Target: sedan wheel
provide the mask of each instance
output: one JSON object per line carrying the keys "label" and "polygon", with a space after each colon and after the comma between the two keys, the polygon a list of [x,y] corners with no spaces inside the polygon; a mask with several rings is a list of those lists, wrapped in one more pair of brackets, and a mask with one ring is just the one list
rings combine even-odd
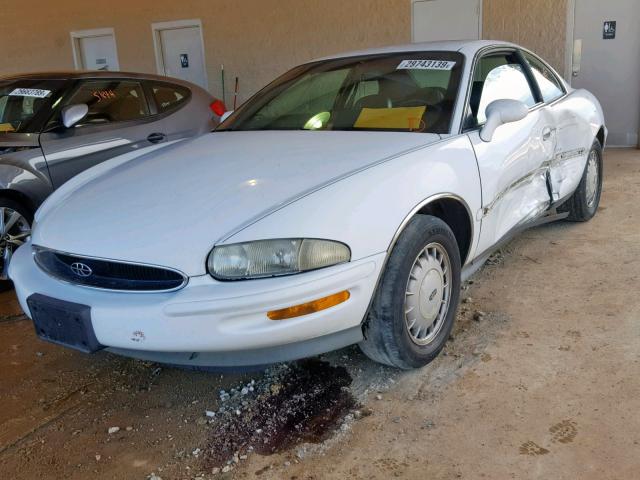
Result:
{"label": "sedan wheel", "polygon": [[592,150],[589,155],[586,172],[586,199],[588,207],[593,207],[596,201],[599,192],[599,162],[598,153],[594,150]]}
{"label": "sedan wheel", "polygon": [[[8,266],[14,251],[25,242],[31,233],[31,226],[29,221],[26,217],[26,213],[22,213],[14,206],[0,206],[0,255],[2,266],[0,280],[4,280],[8,279]],[[1,202],[5,204],[8,202]]]}
{"label": "sedan wheel", "polygon": [[359,346],[367,356],[378,362],[404,369],[418,368],[432,361],[444,347],[453,326],[459,299],[461,266],[460,253],[455,236],[447,224],[440,219],[429,215],[416,215],[409,223],[400,236],[389,257],[374,297],[371,309],[364,328],[364,339]]}
{"label": "sedan wheel", "polygon": [[582,178],[577,188],[569,200],[557,209],[562,212],[569,212],[567,220],[582,222],[590,220],[595,214],[598,208],[602,191],[603,171],[602,148],[598,140],[595,140],[589,153]]}
{"label": "sedan wheel", "polygon": [[450,293],[450,284],[449,277],[451,270],[449,257],[444,247],[436,243],[431,243],[422,250],[415,260],[408,279],[405,297],[405,323],[409,336],[414,343],[421,346],[431,343],[442,327],[448,310]]}

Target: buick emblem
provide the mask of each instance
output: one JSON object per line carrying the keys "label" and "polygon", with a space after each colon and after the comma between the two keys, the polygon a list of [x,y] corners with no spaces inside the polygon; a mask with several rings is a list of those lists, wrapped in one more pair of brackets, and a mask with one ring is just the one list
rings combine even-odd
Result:
{"label": "buick emblem", "polygon": [[87,265],[83,263],[77,262],[72,264],[71,264],[70,268],[74,274],[80,277],[89,277],[93,273],[91,268]]}

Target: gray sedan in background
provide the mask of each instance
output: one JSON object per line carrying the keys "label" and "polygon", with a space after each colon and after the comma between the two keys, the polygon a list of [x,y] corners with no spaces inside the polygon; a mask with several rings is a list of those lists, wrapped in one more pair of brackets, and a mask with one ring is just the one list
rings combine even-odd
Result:
{"label": "gray sedan in background", "polygon": [[0,279],[6,279],[6,270],[13,251],[29,236],[34,212],[47,196],[69,179],[82,171],[110,158],[151,145],[194,136],[210,131],[217,125],[219,116],[224,112],[224,105],[200,87],[180,80],[157,76],[114,72],[72,72],[68,73],[42,73],[0,78]]}

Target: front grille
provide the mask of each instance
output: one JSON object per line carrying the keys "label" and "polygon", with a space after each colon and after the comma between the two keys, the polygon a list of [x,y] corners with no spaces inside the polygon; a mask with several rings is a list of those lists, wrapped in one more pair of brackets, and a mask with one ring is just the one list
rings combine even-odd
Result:
{"label": "front grille", "polygon": [[96,288],[125,291],[142,291],[146,292],[175,290],[186,284],[186,277],[174,270],[158,267],[77,256],[38,247],[34,247],[36,264],[44,271],[51,276],[70,283]]}

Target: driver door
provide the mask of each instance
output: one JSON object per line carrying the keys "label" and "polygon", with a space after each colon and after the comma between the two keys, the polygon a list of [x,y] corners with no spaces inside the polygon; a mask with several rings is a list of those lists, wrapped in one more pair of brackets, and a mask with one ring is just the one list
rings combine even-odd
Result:
{"label": "driver door", "polygon": [[[472,88],[468,106],[468,135],[473,145],[477,159],[482,186],[482,208],[477,214],[482,223],[477,253],[482,254],[516,228],[541,215],[550,205],[547,178],[549,167],[555,148],[555,132],[552,119],[539,100],[528,70],[516,51],[487,54],[480,58],[475,65]],[[489,143],[480,139],[480,131],[486,121],[485,108],[492,102],[499,99],[512,99],[522,101],[530,108],[528,116],[522,120],[500,126]]]}

